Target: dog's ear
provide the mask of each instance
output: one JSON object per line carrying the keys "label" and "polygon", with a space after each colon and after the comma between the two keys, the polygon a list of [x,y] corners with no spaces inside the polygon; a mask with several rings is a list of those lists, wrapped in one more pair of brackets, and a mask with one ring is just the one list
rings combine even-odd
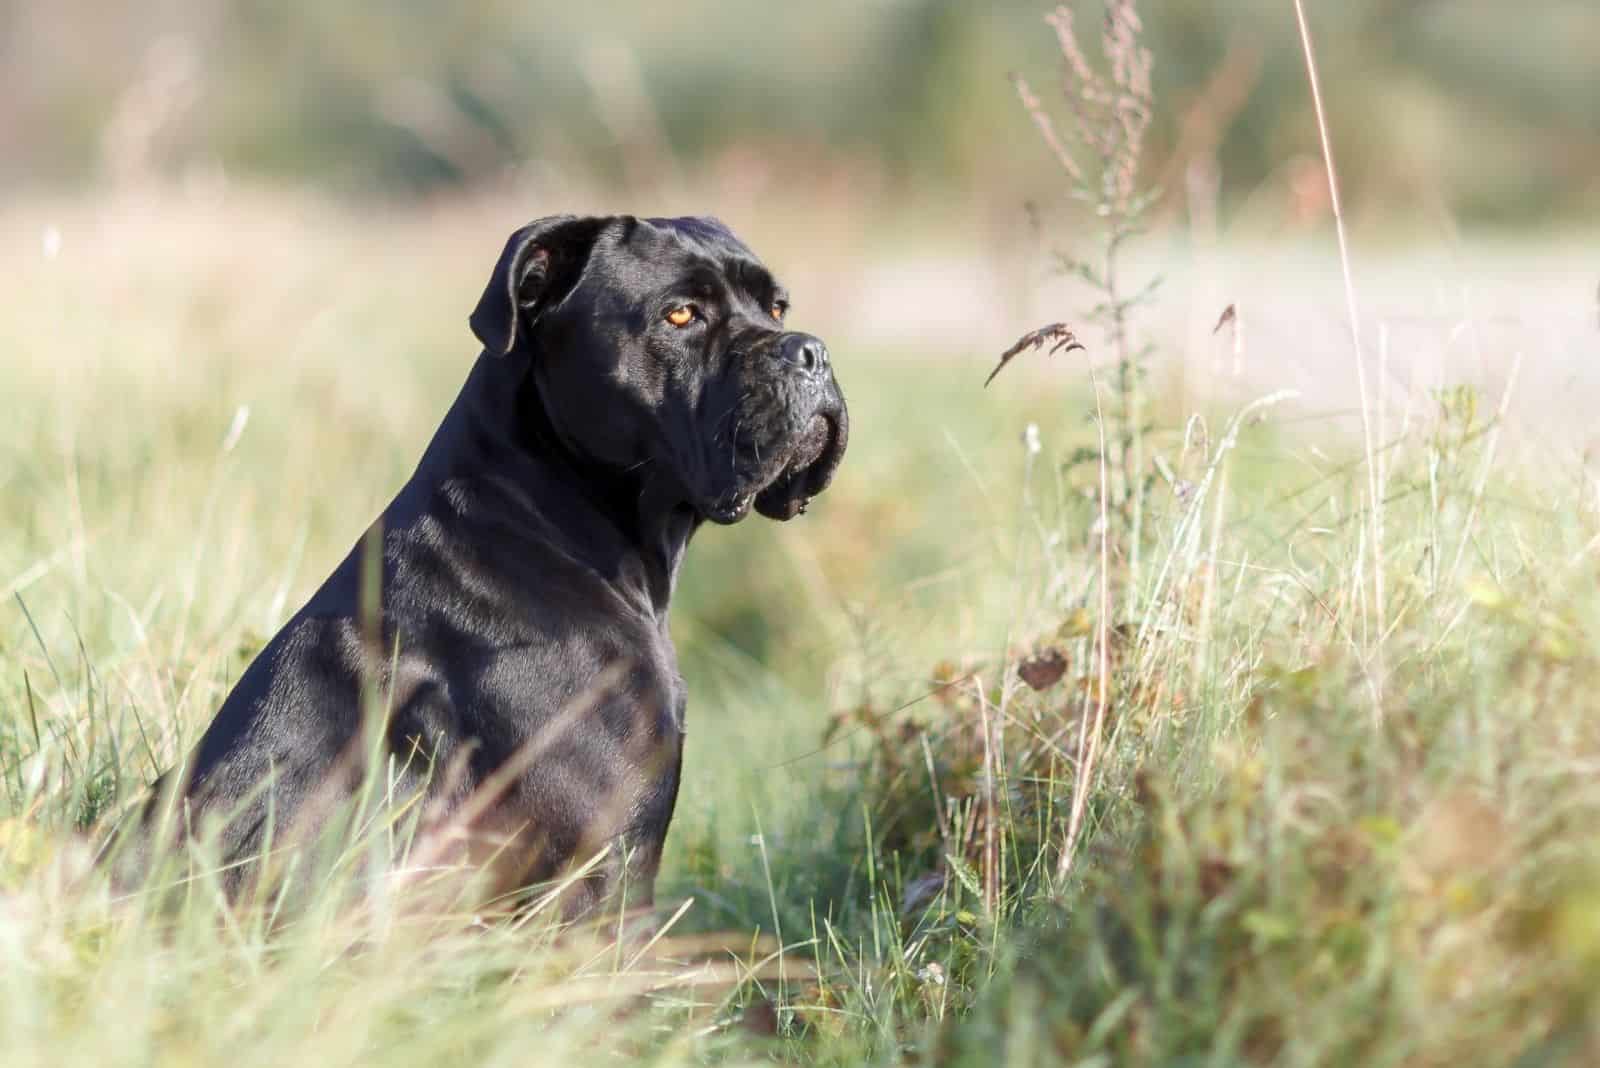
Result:
{"label": "dog's ear", "polygon": [[499,356],[511,353],[538,315],[564,298],[578,280],[596,238],[610,220],[606,218],[564,215],[542,218],[514,232],[508,240],[468,324],[488,351]]}

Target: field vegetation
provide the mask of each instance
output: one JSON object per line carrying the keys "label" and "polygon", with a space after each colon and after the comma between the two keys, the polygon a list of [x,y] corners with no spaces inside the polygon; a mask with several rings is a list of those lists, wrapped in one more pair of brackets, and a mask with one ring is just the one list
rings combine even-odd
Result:
{"label": "field vegetation", "polygon": [[[473,356],[465,319],[505,230],[540,210],[512,191],[442,197],[404,211],[242,183],[23,198],[0,211],[0,397],[0,1052],[7,1064],[815,1064],[1530,1065],[1595,1063],[1600,984],[1600,486],[1589,433],[1543,425],[1521,382],[1597,349],[1593,324],[1486,354],[1487,327],[1464,300],[1419,345],[1473,351],[1479,378],[1434,384],[1393,370],[1417,359],[1368,321],[1360,384],[1341,290],[1317,294],[1336,313],[1312,325],[1347,351],[1325,395],[1287,388],[1245,327],[1249,304],[1218,306],[1212,365],[1249,364],[1220,386],[1177,373],[1158,252],[1135,255],[1156,200],[1139,148],[1160,107],[1137,32],[1114,19],[1103,47],[1078,24],[1089,59],[1066,82],[1115,124],[1075,131],[1053,82],[1027,81],[1020,104],[1060,138],[1035,149],[1097,222],[1041,256],[1073,273],[1076,297],[984,386],[1003,349],[1044,320],[996,325],[990,351],[854,345],[843,322],[834,355],[852,410],[852,446],[837,483],[798,521],[702,531],[689,552],[672,623],[692,695],[685,776],[649,936],[621,936],[618,915],[562,932],[548,912],[463,909],[380,873],[406,846],[404,816],[375,805],[296,874],[297,893],[226,903],[200,845],[193,874],[122,896],[90,865],[94,838],[187,749],[249,659],[344,553],[407,475]],[[793,226],[751,238],[782,273]],[[1418,311],[1436,312],[1439,275],[1414,281]]]}

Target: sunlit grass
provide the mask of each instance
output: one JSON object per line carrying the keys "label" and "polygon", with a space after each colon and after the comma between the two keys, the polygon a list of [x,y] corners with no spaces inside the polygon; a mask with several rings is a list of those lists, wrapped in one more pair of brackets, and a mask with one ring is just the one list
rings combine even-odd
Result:
{"label": "sunlit grass", "polygon": [[[1591,1024],[1600,972],[1600,822],[1595,477],[1578,448],[1500,429],[1498,395],[1391,391],[1373,427],[1382,468],[1384,611],[1374,611],[1368,471],[1357,438],[1327,429],[1316,396],[1266,405],[1228,429],[1250,397],[1203,407],[1157,389],[1148,452],[1165,470],[1150,490],[1140,589],[1107,622],[1110,703],[1078,853],[1061,863],[1081,733],[1098,691],[1097,465],[1073,460],[1097,442],[1083,354],[1049,371],[1022,361],[982,392],[986,363],[835,349],[855,426],[841,479],[799,523],[706,530],[690,551],[673,621],[692,695],[685,783],[667,849],[655,945],[467,911],[373,877],[366,860],[392,847],[382,820],[334,850],[310,895],[228,908],[207,876],[167,893],[117,900],[88,864],[87,832],[185,751],[251,655],[323,577],[406,476],[473,357],[463,318],[479,287],[482,217],[382,228],[316,206],[202,210],[85,209],[54,254],[16,219],[1,267],[15,282],[0,315],[0,503],[0,1029],[8,1063],[564,1063],[610,1057],[680,1063],[728,1060],[1160,1063],[1581,1063],[1597,1052]],[[1017,661],[1052,648],[1066,671],[1038,692],[1018,678]],[[405,254],[422,234],[433,258]]]}

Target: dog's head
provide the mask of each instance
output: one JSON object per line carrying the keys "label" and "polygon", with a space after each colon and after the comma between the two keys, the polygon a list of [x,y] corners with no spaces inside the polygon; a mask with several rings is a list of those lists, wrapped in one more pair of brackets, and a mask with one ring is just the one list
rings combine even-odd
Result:
{"label": "dog's head", "polygon": [[512,235],[469,322],[490,354],[527,361],[549,424],[566,447],[593,463],[665,484],[699,515],[722,524],[737,522],[753,507],[771,518],[790,519],[828,485],[845,451],[849,426],[846,406],[821,339],[786,328],[789,295],[749,249],[720,222],[709,218],[559,217],[540,219]]}

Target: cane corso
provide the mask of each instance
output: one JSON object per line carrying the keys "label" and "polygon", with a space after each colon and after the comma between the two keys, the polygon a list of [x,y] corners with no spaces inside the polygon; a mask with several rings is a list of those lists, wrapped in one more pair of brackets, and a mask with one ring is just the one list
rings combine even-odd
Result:
{"label": "cane corso", "polygon": [[462,865],[492,872],[499,891],[534,886],[572,873],[562,912],[579,916],[626,884],[629,904],[648,902],[679,785],[686,693],[668,630],[668,604],[688,542],[704,521],[733,525],[751,512],[788,521],[829,484],[847,447],[847,410],[822,340],[786,326],[789,295],[752,252],[717,219],[554,216],[513,233],[469,322],[484,349],[413,474],[365,538],[249,665],[183,767],[167,773],[141,818],[135,865],[143,869],[153,846],[209,824],[218,829],[225,886],[237,893],[264,853],[291,849],[364,783],[413,801]]}

